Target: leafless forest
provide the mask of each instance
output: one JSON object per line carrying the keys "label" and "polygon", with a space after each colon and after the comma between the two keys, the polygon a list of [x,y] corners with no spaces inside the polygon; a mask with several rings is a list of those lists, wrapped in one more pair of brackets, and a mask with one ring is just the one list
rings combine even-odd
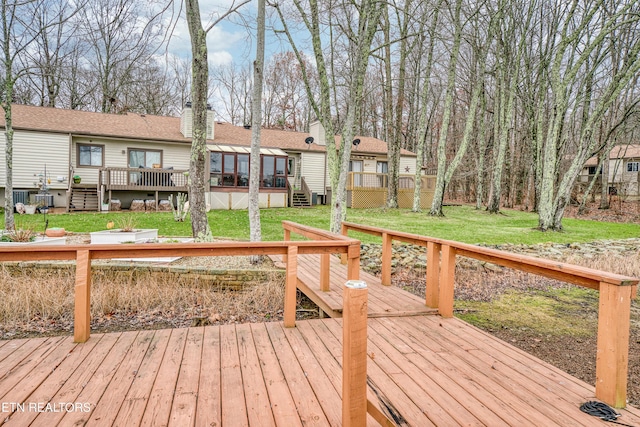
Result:
{"label": "leafless forest", "polygon": [[[563,212],[570,202],[580,202],[584,194],[575,193],[575,183],[589,157],[603,159],[614,146],[637,141],[640,63],[640,3],[634,0],[393,0],[385,2],[377,0],[273,0],[267,2],[267,51],[261,104],[263,127],[305,132],[311,120],[319,119],[330,134],[374,136],[389,142],[389,175],[397,177],[400,147],[419,153],[421,166],[438,175],[432,214],[441,214],[444,196],[462,199],[494,212],[516,205],[538,212],[540,229],[561,230]],[[199,5],[155,1],[113,0],[68,1],[64,0],[1,0],[3,108],[12,102],[120,114],[128,112],[174,116],[191,97],[191,52],[174,53],[168,48],[188,9]],[[215,106],[218,119],[239,125],[251,123],[251,110],[254,53],[247,50],[245,57],[208,69],[208,100]],[[202,22],[243,25],[250,44],[257,24],[253,2],[236,1],[202,15]],[[347,152],[329,160],[339,169]],[[395,207],[393,179],[388,204]]]}

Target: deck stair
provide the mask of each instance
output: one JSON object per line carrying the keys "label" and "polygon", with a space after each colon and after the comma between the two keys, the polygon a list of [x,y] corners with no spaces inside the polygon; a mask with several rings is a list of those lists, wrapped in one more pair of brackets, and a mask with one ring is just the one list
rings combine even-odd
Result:
{"label": "deck stair", "polygon": [[98,211],[99,203],[97,188],[95,185],[85,186],[74,185],[68,192],[67,202],[68,200],[67,209],[68,212],[79,211]]}
{"label": "deck stair", "polygon": [[308,197],[307,193],[300,191],[294,191],[292,195],[292,207],[309,207],[311,206],[311,202]]}

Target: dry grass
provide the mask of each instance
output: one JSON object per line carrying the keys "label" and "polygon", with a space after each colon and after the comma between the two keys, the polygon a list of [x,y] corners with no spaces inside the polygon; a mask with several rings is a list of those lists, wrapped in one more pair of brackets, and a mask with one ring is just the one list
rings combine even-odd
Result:
{"label": "dry grass", "polygon": [[[179,273],[123,272],[95,271],[93,275],[92,292],[92,325],[108,324],[111,319],[128,322],[132,328],[143,329],[148,325],[139,323],[144,319],[146,323],[160,322],[177,326],[202,325],[206,324],[251,321],[262,321],[281,318],[284,298],[284,285],[282,276],[274,276],[265,283],[247,283],[243,290],[229,290],[193,277],[183,278]],[[70,329],[73,315],[75,271],[73,267],[57,269],[27,269],[23,271],[12,271],[3,266],[0,270],[0,331],[26,329],[39,332],[47,325],[58,325],[58,329]]]}

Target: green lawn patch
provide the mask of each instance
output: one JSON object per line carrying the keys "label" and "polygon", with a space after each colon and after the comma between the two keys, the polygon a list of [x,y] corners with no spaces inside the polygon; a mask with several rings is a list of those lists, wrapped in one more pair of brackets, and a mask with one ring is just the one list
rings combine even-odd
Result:
{"label": "green lawn patch", "polygon": [[587,337],[592,335],[596,332],[597,318],[598,296],[596,291],[571,286],[573,287],[555,288],[544,291],[537,290],[528,292],[513,290],[508,290],[497,299],[489,302],[465,301],[455,301],[456,316],[467,322],[486,330],[510,329],[516,332],[523,332],[529,334],[547,336],[560,336]]}
{"label": "green lawn patch", "polygon": [[[551,232],[544,233],[536,230],[538,219],[534,213],[509,210],[497,215],[468,206],[449,206],[444,209],[445,217],[432,217],[425,213],[414,213],[409,210],[375,209],[348,209],[347,221],[429,236],[470,243],[498,244],[509,243],[531,244],[548,242],[573,243],[607,239],[617,239],[640,237],[640,224],[611,223],[574,219],[563,219],[565,231],[561,233]],[[175,222],[171,213],[108,212],[104,213],[75,213],[48,215],[50,227],[61,227],[72,232],[87,232],[104,230],[108,221],[116,221],[123,216],[133,216],[137,228],[158,228],[161,236],[191,236],[191,227],[188,215],[185,223]],[[330,222],[330,209],[327,205],[307,209],[289,208],[262,209],[261,214],[262,240],[281,240],[283,235],[281,221],[288,220],[328,230]],[[249,223],[247,210],[218,210],[207,213],[214,237],[243,240],[249,239]],[[44,228],[43,215],[16,215],[16,223],[21,227],[32,227],[41,232]],[[365,242],[380,242],[374,236],[353,233],[352,237],[358,238]]]}

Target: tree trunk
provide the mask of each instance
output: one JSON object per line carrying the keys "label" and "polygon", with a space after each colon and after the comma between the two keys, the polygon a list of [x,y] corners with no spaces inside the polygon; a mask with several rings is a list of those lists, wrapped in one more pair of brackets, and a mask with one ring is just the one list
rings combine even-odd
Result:
{"label": "tree trunk", "polygon": [[[260,172],[260,142],[262,115],[262,95],[263,79],[265,44],[265,0],[258,0],[257,33],[257,37],[256,58],[254,64],[254,74],[252,108],[252,130],[251,153],[251,164],[249,188],[249,207],[250,241],[261,241],[261,230],[259,200]],[[252,257],[252,262],[258,262],[257,257]]]}
{"label": "tree trunk", "polygon": [[[602,167],[600,172],[601,176],[601,183],[600,202],[599,209],[610,209],[609,198],[609,194],[608,190],[609,186],[609,175],[610,165],[609,156],[609,152],[610,151],[606,150],[600,155],[604,157],[602,160]],[[595,178],[593,179],[597,178],[597,174]]]}
{"label": "tree trunk", "polygon": [[415,182],[414,194],[412,211],[417,212],[421,211],[421,173],[423,165],[427,134],[429,113],[427,107],[430,90],[431,86],[430,81],[433,63],[433,55],[435,43],[435,32],[438,21],[440,9],[444,0],[439,0],[434,10],[428,33],[429,39],[429,43],[427,51],[427,59],[424,74],[422,92],[421,90],[422,108],[419,118],[418,131],[418,139],[416,151],[417,157],[416,161]]}
{"label": "tree trunk", "polygon": [[449,126],[452,113],[453,100],[455,92],[456,72],[461,42],[462,25],[461,20],[461,0],[457,0],[455,8],[454,22],[455,28],[454,37],[447,75],[447,86],[441,127],[439,135],[437,150],[437,173],[436,182],[432,204],[429,214],[435,216],[443,216],[443,202],[445,189],[447,184],[445,175],[446,173],[446,145],[448,137]]}
{"label": "tree trunk", "polygon": [[486,97],[483,93],[481,105],[481,110],[479,118],[479,123],[478,148],[476,179],[476,202],[475,206],[476,210],[482,209],[484,197],[484,174],[486,155],[486,120],[485,116],[486,106]]}
{"label": "tree trunk", "polygon": [[15,81],[13,73],[13,48],[11,44],[11,40],[12,32],[11,23],[15,18],[15,6],[11,7],[6,0],[2,0],[1,7],[2,16],[0,19],[2,26],[2,46],[3,52],[2,65],[4,69],[3,81],[4,96],[1,97],[0,101],[4,110],[5,122],[5,198],[4,210],[5,230],[15,230],[15,225],[13,211],[13,180],[12,174],[13,170],[12,166],[13,160],[13,139],[12,112],[11,107],[13,100],[13,92]]}
{"label": "tree trunk", "polygon": [[208,80],[208,56],[207,52],[206,35],[201,23],[198,0],[185,0],[187,21],[191,38],[192,54],[192,86],[191,90],[193,121],[192,126],[192,140],[189,173],[189,198],[193,237],[198,241],[211,241],[213,237],[208,221],[206,210],[205,189],[205,177],[207,152],[206,146],[207,108]]}
{"label": "tree trunk", "polygon": [[14,205],[13,196],[12,161],[13,163],[13,135],[11,102],[12,96],[13,80],[10,76],[5,82],[6,99],[10,102],[3,102],[2,106],[4,110],[5,122],[5,166],[6,170],[5,183],[5,200],[4,209],[5,231],[15,230],[15,224],[13,210]]}

